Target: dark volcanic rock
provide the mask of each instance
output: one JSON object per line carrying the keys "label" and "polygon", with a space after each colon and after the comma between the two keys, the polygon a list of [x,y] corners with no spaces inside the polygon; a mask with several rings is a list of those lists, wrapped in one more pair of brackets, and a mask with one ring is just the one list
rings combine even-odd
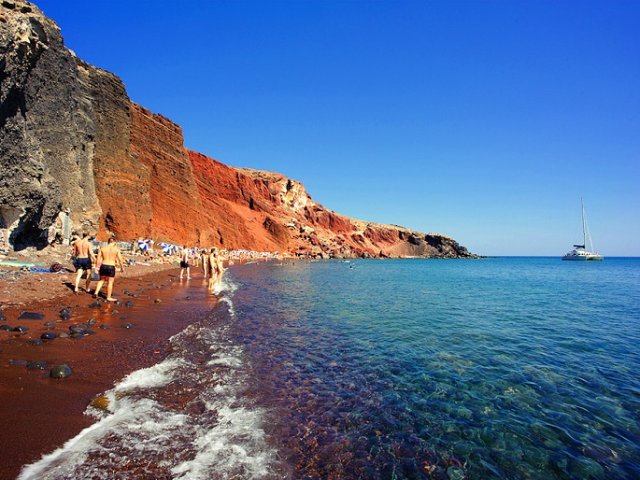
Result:
{"label": "dark volcanic rock", "polygon": [[53,332],[46,332],[42,334],[40,338],[43,340],[52,340],[56,338],[57,338],[57,334]]}
{"label": "dark volcanic rock", "polygon": [[60,318],[63,320],[69,320],[71,316],[71,309],[68,307],[64,307],[66,308],[61,309],[59,313]]}
{"label": "dark volcanic rock", "polygon": [[69,329],[70,333],[84,333],[88,330],[88,326],[84,324],[75,324],[70,326],[69,325]]}
{"label": "dark volcanic rock", "polygon": [[27,368],[30,369],[34,370],[35,369],[40,370],[44,370],[48,368],[47,362],[45,361],[33,361],[28,363],[27,364]]}
{"label": "dark volcanic rock", "polygon": [[25,326],[17,326],[13,328],[12,331],[16,332],[23,333],[29,330],[29,328]]}
{"label": "dark volcanic rock", "polygon": [[68,377],[72,373],[72,369],[66,364],[61,364],[63,365],[58,365],[54,367],[50,370],[50,377],[53,378],[59,379]]}
{"label": "dark volcanic rock", "polygon": [[45,316],[45,315],[40,313],[27,311],[24,311],[19,315],[18,319],[21,320],[43,320]]}
{"label": "dark volcanic rock", "polygon": [[6,324],[2,324],[4,325],[0,325],[0,330],[5,331],[11,331],[12,329],[12,327]]}

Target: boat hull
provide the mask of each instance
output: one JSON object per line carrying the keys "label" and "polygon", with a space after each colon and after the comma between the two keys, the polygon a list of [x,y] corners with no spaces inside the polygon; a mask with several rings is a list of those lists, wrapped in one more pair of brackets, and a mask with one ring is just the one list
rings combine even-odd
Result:
{"label": "boat hull", "polygon": [[562,260],[569,261],[601,261],[605,258],[603,256],[597,255],[584,256],[578,255],[567,255],[562,257]]}

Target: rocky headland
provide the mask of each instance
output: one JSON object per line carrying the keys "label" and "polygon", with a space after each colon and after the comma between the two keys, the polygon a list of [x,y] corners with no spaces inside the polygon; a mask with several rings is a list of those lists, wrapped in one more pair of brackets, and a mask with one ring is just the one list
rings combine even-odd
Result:
{"label": "rocky headland", "polygon": [[181,128],[166,117],[153,113],[130,100],[120,78],[81,60],[65,46],[59,27],[32,3],[18,0],[1,0],[0,7],[0,165],[0,241],[7,250],[46,245],[69,237],[71,230],[96,230],[100,239],[112,234],[125,241],[144,236],[176,244],[278,252],[295,256],[332,257],[475,257],[454,240],[444,235],[419,233],[403,227],[361,221],[342,216],[313,201],[301,183],[281,174],[231,167],[185,147]]}

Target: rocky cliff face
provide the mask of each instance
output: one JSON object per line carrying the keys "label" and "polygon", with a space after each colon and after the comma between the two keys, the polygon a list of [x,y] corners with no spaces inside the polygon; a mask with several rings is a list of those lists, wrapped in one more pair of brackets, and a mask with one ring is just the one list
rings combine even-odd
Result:
{"label": "rocky cliff face", "polygon": [[344,217],[313,201],[301,183],[279,174],[230,167],[184,147],[181,128],[167,119],[131,102],[119,77],[83,62],[65,47],[58,27],[33,5],[21,0],[0,0],[0,229],[5,229],[14,248],[46,243],[68,223],[68,228],[97,230],[102,237],[112,233],[127,241],[142,236],[172,243],[283,252],[302,255],[348,257],[358,256],[385,257],[424,256],[451,257],[472,256],[449,237],[415,232],[401,227],[369,223]]}

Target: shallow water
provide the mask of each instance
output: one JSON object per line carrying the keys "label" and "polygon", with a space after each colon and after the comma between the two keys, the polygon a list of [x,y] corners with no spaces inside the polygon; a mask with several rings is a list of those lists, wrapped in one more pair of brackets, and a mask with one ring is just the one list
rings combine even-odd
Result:
{"label": "shallow water", "polygon": [[23,478],[265,478],[628,479],[640,477],[640,353],[640,259],[608,259],[601,263],[578,264],[553,258],[496,258],[470,261],[414,260],[305,262],[242,266],[228,271],[221,304],[209,316],[172,339],[173,352],[162,364],[135,372],[106,393],[112,400],[109,413],[88,411],[101,420],[66,445],[23,472]]}
{"label": "shallow water", "polygon": [[640,334],[640,261],[636,259],[608,259],[602,263],[577,264],[551,259],[496,258],[474,261],[408,260],[305,263],[239,271],[237,281],[243,285],[234,297],[238,318],[231,332],[251,362],[257,397],[268,410],[277,412],[269,434],[278,440],[297,477],[330,478],[640,478],[640,382],[638,378]]}

